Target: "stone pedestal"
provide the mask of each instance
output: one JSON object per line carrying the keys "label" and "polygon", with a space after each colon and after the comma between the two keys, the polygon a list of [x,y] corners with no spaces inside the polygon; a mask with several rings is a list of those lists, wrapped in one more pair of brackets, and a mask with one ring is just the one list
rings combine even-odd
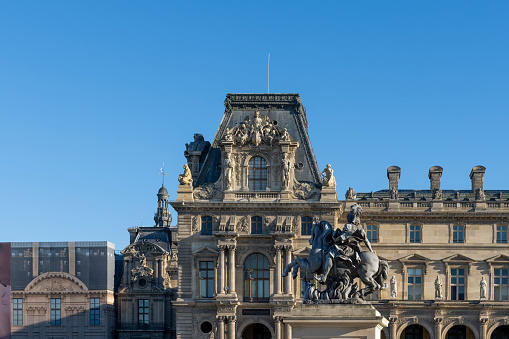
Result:
{"label": "stone pedestal", "polygon": [[443,202],[441,201],[433,201],[431,204],[431,210],[432,212],[439,211],[443,211]]}
{"label": "stone pedestal", "polygon": [[295,307],[290,314],[275,314],[275,316],[281,316],[284,327],[290,329],[289,338],[296,339],[332,339],[347,338],[380,339],[382,327],[387,327],[389,322],[371,305],[329,304],[302,304]]}
{"label": "stone pedestal", "polygon": [[188,201],[194,201],[193,194],[193,189],[192,185],[179,185],[178,188],[178,192],[177,190],[178,195],[176,200],[177,202]]}
{"label": "stone pedestal", "polygon": [[325,187],[327,188],[322,188],[321,192],[320,201],[322,202],[327,201],[336,202],[337,200],[337,196],[336,187]]}

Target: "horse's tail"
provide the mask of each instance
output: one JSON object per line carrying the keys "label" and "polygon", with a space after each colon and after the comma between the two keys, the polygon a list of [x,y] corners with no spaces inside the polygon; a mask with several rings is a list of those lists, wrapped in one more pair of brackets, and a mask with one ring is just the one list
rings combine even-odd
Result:
{"label": "horse's tail", "polygon": [[381,287],[381,289],[385,289],[389,286],[384,282],[386,281],[388,277],[389,267],[387,261],[383,260],[379,260],[379,269],[375,278],[375,280]]}

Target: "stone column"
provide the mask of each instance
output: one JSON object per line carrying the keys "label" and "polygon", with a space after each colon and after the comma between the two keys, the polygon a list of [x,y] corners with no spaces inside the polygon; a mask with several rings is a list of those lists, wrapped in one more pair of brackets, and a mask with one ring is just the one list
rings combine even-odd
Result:
{"label": "stone column", "polygon": [[480,327],[480,339],[486,339],[487,337],[487,332],[488,318],[480,318],[479,321],[481,326]]}
{"label": "stone column", "polygon": [[285,326],[285,339],[292,339],[292,329],[290,324],[286,323]]}
{"label": "stone column", "polygon": [[236,320],[236,316],[228,316],[228,327],[229,339],[234,339],[236,338],[235,331]]}
{"label": "stone column", "polygon": [[229,288],[229,292],[233,294],[235,293],[235,249],[236,249],[235,245],[230,245],[228,246],[229,256],[229,260],[228,258],[229,265],[228,284]]}
{"label": "stone column", "polygon": [[222,245],[218,246],[220,252],[219,253],[219,269],[218,280],[219,284],[218,289],[218,294],[223,294],[226,292],[224,291],[225,285],[225,255],[224,251],[226,246]]}
{"label": "stone column", "polygon": [[442,334],[441,336],[442,328],[442,324],[443,318],[434,318],[435,328],[435,334],[434,338],[437,339],[442,339]]}
{"label": "stone column", "polygon": [[282,339],[281,330],[282,330],[281,326],[282,322],[282,317],[278,316],[276,316],[275,318],[274,316],[275,326],[275,334],[276,338],[274,339]]}
{"label": "stone column", "polygon": [[223,316],[217,316],[218,326],[218,338],[221,339],[225,339],[225,326],[224,328],[225,317]]}
{"label": "stone column", "polygon": [[276,252],[276,260],[275,281],[275,289],[274,293],[277,294],[281,294],[281,285],[282,279],[281,274],[282,276],[281,267],[281,254],[282,246],[277,245],[279,246],[275,246]]}
{"label": "stone column", "polygon": [[[289,294],[293,293],[292,292],[291,284],[292,282],[292,275],[290,274],[289,273],[285,279],[285,292]],[[287,265],[291,263],[291,253],[292,245],[285,245],[286,262],[286,266]]]}
{"label": "stone column", "polygon": [[[397,324],[396,326],[397,317],[390,317],[389,319],[389,323],[390,339],[396,339],[397,331]],[[437,339],[436,337],[435,339]]]}
{"label": "stone column", "polygon": [[160,283],[159,282],[159,260],[155,259],[153,262],[154,269],[155,273],[154,275],[156,284]]}

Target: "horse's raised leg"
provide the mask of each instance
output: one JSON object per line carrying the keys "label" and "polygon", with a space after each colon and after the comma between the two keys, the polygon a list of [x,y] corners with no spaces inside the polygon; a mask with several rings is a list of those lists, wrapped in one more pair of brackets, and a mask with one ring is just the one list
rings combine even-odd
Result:
{"label": "horse's raised leg", "polygon": [[301,259],[299,258],[297,258],[294,260],[286,266],[282,274],[282,277],[286,277],[287,276],[289,271],[292,270],[293,267],[299,263],[296,261]]}

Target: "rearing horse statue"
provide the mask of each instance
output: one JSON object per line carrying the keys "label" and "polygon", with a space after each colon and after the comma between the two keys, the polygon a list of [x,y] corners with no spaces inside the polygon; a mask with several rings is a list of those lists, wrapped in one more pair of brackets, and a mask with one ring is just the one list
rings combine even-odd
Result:
{"label": "rearing horse statue", "polygon": [[[334,262],[325,282],[327,287],[324,296],[327,299],[342,299],[363,298],[377,290],[387,288],[385,281],[388,275],[388,262],[379,259],[375,252],[366,251],[358,253],[359,260],[358,264],[350,265],[337,258]],[[332,236],[333,231],[331,225],[326,221],[321,221],[313,225],[309,242],[312,247],[307,258],[297,258],[287,265],[283,272],[282,276],[286,277],[291,270],[294,280],[297,276],[300,267],[310,275],[323,274],[326,258],[329,250],[334,243]],[[352,282],[356,277],[360,278],[366,287],[356,292],[356,287]]]}

